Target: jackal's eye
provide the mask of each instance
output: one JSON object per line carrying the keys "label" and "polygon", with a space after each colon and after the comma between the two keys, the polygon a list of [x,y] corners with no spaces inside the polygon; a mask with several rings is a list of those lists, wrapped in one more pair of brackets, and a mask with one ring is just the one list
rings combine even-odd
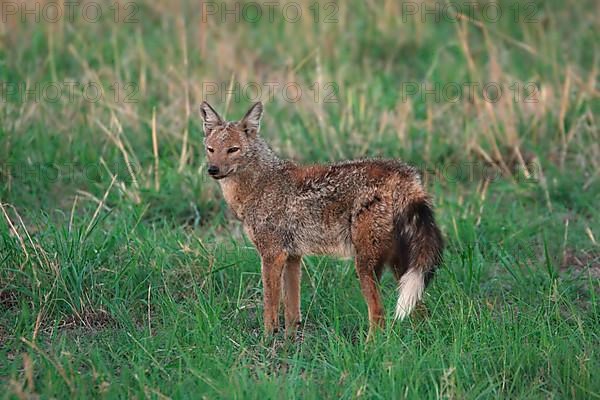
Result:
{"label": "jackal's eye", "polygon": [[240,150],[239,147],[232,147],[228,149],[227,152],[228,153],[234,153]]}
{"label": "jackal's eye", "polygon": [[212,153],[214,152],[214,148],[210,147],[208,147],[206,148],[208,152]]}

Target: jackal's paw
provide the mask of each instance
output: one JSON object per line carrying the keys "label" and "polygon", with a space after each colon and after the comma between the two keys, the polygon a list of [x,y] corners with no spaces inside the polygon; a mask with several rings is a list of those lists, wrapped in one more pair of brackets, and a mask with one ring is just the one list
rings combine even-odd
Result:
{"label": "jackal's paw", "polygon": [[265,336],[274,336],[278,334],[279,333],[279,329],[278,327],[274,327],[272,328],[265,328],[264,332]]}
{"label": "jackal's paw", "polygon": [[370,343],[376,340],[376,338],[382,335],[384,330],[384,326],[380,325],[371,325],[368,331],[367,337],[365,343]]}
{"label": "jackal's paw", "polygon": [[299,321],[294,323],[290,326],[286,327],[285,334],[286,339],[294,341],[300,341],[303,339],[302,334],[301,325],[302,325],[301,321]]}

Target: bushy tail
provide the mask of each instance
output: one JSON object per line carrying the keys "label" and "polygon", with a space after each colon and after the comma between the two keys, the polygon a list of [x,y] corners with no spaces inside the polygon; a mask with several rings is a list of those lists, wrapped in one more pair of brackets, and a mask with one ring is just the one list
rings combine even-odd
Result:
{"label": "bushy tail", "polygon": [[436,268],[442,261],[443,240],[441,233],[436,225],[432,209],[427,200],[411,203],[396,219],[396,227],[399,244],[399,251],[407,253],[404,258],[408,264],[406,271],[399,280],[399,294],[395,314],[395,319],[403,319],[411,313],[417,303],[422,297],[425,288],[431,279]]}

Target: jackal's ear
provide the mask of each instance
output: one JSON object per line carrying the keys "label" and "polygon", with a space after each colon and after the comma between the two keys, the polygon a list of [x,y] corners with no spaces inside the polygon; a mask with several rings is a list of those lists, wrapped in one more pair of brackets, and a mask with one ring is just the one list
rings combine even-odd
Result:
{"label": "jackal's ear", "polygon": [[206,136],[209,136],[215,128],[223,124],[224,122],[217,112],[205,101],[203,101],[200,107],[200,113],[203,120],[203,126]]}
{"label": "jackal's ear", "polygon": [[241,119],[239,123],[243,130],[250,136],[257,135],[260,129],[260,122],[262,117],[263,111],[263,106],[261,102],[257,102],[249,109],[245,116]]}

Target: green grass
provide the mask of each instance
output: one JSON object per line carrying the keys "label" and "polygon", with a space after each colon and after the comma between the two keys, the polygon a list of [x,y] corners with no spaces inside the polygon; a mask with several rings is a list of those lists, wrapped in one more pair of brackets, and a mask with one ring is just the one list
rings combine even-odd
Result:
{"label": "green grass", "polygon": [[[401,19],[399,1],[340,1],[336,23],[314,23],[304,0],[306,21],[287,23],[278,12],[273,22],[203,21],[196,3],[139,2],[134,23],[114,23],[108,10],[99,22],[21,23],[12,19],[0,27],[0,81],[7,83],[95,82],[104,86],[104,99],[92,103],[77,93],[73,99],[28,101],[10,93],[0,100],[0,398],[130,397],[171,398],[600,398],[600,302],[600,210],[598,63],[600,36],[595,1],[534,2],[538,21],[529,23],[508,18],[481,25]],[[401,323],[390,324],[367,344],[367,312],[351,261],[309,256],[303,262],[302,305],[304,320],[299,341],[263,337],[259,257],[226,208],[216,184],[206,178],[198,109],[206,83],[235,83],[299,82],[304,96],[293,104],[279,94],[267,99],[262,133],[282,155],[305,163],[370,156],[401,158],[423,168],[447,244],[444,263],[426,294],[424,310]],[[536,83],[537,103],[516,102],[510,93],[491,105],[482,100],[452,102],[415,95],[405,98],[400,88],[403,82],[438,84],[469,82]],[[207,99],[230,118],[241,116],[251,103],[246,97],[227,96],[223,90]],[[381,285],[389,318],[397,296],[394,280],[388,272]],[[109,85],[135,84],[134,102],[115,99]],[[314,83],[335,82],[335,103],[323,101],[330,91],[322,86],[318,102],[309,88]],[[153,114],[159,154],[153,151]],[[515,3],[500,3],[506,14]]]}

